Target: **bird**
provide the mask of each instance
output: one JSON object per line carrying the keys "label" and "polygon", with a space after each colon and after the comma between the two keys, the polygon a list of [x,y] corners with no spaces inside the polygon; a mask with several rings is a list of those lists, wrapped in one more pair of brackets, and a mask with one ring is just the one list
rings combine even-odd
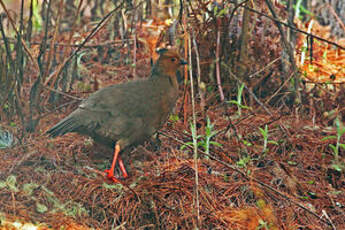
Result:
{"label": "bird", "polygon": [[178,97],[179,89],[177,74],[179,68],[187,63],[179,54],[176,48],[163,48],[157,51],[159,55],[158,59],[152,67],[150,76],[142,80],[137,80],[108,86],[97,91],[92,94],[79,105],[77,109],[72,112],[46,132],[52,138],[73,132],[92,137],[94,141],[104,145],[109,146],[114,149],[112,163],[110,169],[105,170],[106,176],[115,183],[122,183],[114,175],[114,170],[117,163],[122,173],[123,178],[127,178],[128,174],[125,168],[121,155],[128,147],[139,145],[143,143],[158,131],[165,122],[175,106]]}

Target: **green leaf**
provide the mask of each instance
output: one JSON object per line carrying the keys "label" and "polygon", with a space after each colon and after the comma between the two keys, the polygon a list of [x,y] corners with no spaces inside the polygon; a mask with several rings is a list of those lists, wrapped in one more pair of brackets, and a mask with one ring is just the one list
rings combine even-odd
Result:
{"label": "green leaf", "polygon": [[116,184],[111,184],[103,183],[102,186],[107,189],[113,190],[113,189],[117,190],[121,190],[123,189],[123,185],[118,183]]}
{"label": "green leaf", "polygon": [[266,207],[266,202],[262,199],[260,199],[256,201],[256,206],[257,204],[258,208],[262,209]]}
{"label": "green leaf", "polygon": [[213,10],[213,14],[216,15],[217,15],[218,7],[216,5]]}
{"label": "green leaf", "polygon": [[38,202],[36,204],[36,211],[40,213],[44,213],[48,211],[48,210],[47,206],[44,205]]}
{"label": "green leaf", "polygon": [[39,187],[39,185],[34,183],[28,183],[23,185],[23,190],[27,195],[31,195],[34,189],[37,189],[35,188]]}
{"label": "green leaf", "polygon": [[169,118],[170,121],[175,122],[179,121],[179,116],[176,114],[171,114]]}
{"label": "green leaf", "polygon": [[4,181],[0,181],[0,189],[2,189],[6,187],[7,187],[7,183]]}
{"label": "green leaf", "polygon": [[339,172],[342,172],[342,169],[340,165],[338,164],[332,164],[333,169],[334,169]]}
{"label": "green leaf", "polygon": [[331,135],[333,136],[328,136],[321,139],[321,141],[323,141],[331,139],[337,139],[337,136],[335,136]]}
{"label": "green leaf", "polygon": [[271,140],[269,141],[268,142],[268,143],[276,145],[279,145],[279,143],[275,141]]}
{"label": "green leaf", "polygon": [[32,9],[33,13],[33,25],[35,29],[40,30],[41,30],[42,24],[42,19],[40,13],[40,8],[36,1],[33,1],[33,7],[32,5],[33,11]]}
{"label": "green leaf", "polygon": [[339,147],[343,148],[344,150],[345,148],[345,144],[339,143]]}
{"label": "green leaf", "polygon": [[210,141],[210,144],[214,145],[218,147],[221,147],[223,145],[219,143],[214,141]]}
{"label": "green leaf", "polygon": [[223,178],[225,182],[229,182],[229,176],[226,174],[224,174]]}
{"label": "green leaf", "polygon": [[223,9],[219,11],[217,16],[220,17],[226,13],[226,9],[224,7]]}
{"label": "green leaf", "polygon": [[227,101],[227,103],[233,104],[240,105],[240,103],[234,100],[229,100],[231,101]]}
{"label": "green leaf", "polygon": [[341,129],[343,130],[340,130],[340,136],[343,136],[344,132],[345,134],[345,129]]}
{"label": "green leaf", "polygon": [[203,146],[205,146],[205,143],[203,142],[198,142],[197,145],[198,147]]}
{"label": "green leaf", "polygon": [[241,168],[245,168],[249,161],[250,161],[250,157],[245,157],[241,158],[238,162],[237,160],[236,165],[240,167]]}
{"label": "green leaf", "polygon": [[292,161],[288,161],[288,164],[294,166],[298,165],[297,164],[296,162]]}
{"label": "green leaf", "polygon": [[267,124],[266,124],[264,129],[263,130],[260,126],[259,128],[259,132],[260,131],[264,138],[265,139],[269,138],[268,137],[268,129]]}
{"label": "green leaf", "polygon": [[6,181],[6,183],[9,189],[14,192],[18,192],[18,188],[16,186],[16,177],[14,175],[10,175],[10,177],[9,175]]}
{"label": "green leaf", "polygon": [[337,152],[337,150],[336,146],[332,145],[334,144],[329,144],[329,147],[332,148],[333,151],[336,152]]}
{"label": "green leaf", "polygon": [[252,146],[253,146],[253,144],[245,140],[243,140],[243,144],[249,147]]}
{"label": "green leaf", "polygon": [[243,105],[239,105],[242,109],[246,109],[251,110],[251,107]]}
{"label": "green leaf", "polygon": [[179,148],[181,149],[179,150],[182,150],[188,147],[188,146],[192,146],[193,144],[193,142],[187,142]]}

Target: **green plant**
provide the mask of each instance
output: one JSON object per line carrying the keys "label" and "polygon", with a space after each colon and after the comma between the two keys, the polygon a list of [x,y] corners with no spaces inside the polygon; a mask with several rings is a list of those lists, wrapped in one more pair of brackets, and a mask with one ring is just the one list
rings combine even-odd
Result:
{"label": "green plant", "polygon": [[268,143],[278,145],[278,143],[277,142],[272,140],[268,140],[269,135],[268,131],[268,127],[267,124],[266,124],[264,129],[263,129],[259,127],[259,130],[262,135],[264,140],[263,149],[262,153],[265,154],[268,150],[267,145]]}
{"label": "green plant", "polygon": [[248,163],[252,160],[250,156],[242,156],[236,163],[236,165],[240,168],[246,168]]}
{"label": "green plant", "polygon": [[12,192],[17,192],[20,190],[17,187],[16,182],[17,184],[16,177],[15,175],[9,175],[5,181],[0,180],[0,189],[6,188]]}
{"label": "green plant", "polygon": [[298,18],[302,19],[302,16],[300,16],[300,12],[305,14],[307,15],[314,16],[311,11],[307,10],[302,4],[302,1],[304,0],[297,0],[296,5],[293,5],[293,7],[295,10],[295,17]]}
{"label": "green plant", "polygon": [[233,100],[227,101],[228,103],[237,105],[238,113],[238,117],[242,116],[241,115],[241,109],[250,109],[250,107],[243,105],[242,104],[242,95],[244,87],[244,83],[242,83],[241,86],[238,87],[237,98],[237,100]]}
{"label": "green plant", "polygon": [[218,132],[213,129],[214,127],[209,118],[207,116],[207,121],[205,129],[205,135],[196,135],[196,130],[192,123],[190,124],[192,135],[193,141],[191,142],[187,142],[183,145],[181,146],[181,150],[185,149],[188,146],[194,146],[199,147],[201,146],[207,155],[204,157],[208,159],[210,145],[214,145],[219,147],[222,145],[219,143],[211,140]]}
{"label": "green plant", "polygon": [[262,219],[259,219],[259,227],[258,225],[256,229],[258,230],[265,229],[263,230],[268,230],[269,228],[269,224]]}
{"label": "green plant", "polygon": [[[293,8],[295,11],[295,17],[301,19],[303,19],[303,16],[301,16],[301,12],[302,13],[306,15],[309,15],[313,17],[315,15],[312,12],[307,9],[302,5],[303,1],[304,0],[297,0],[295,4],[293,4]],[[281,3],[285,5],[286,7],[287,5],[287,1],[281,1]]]}
{"label": "green plant", "polygon": [[40,31],[42,28],[42,19],[40,13],[41,9],[40,4],[37,3],[37,1],[33,1],[32,7],[33,17],[33,23],[34,29],[37,29],[35,30]]}
{"label": "green plant", "polygon": [[211,122],[209,118],[207,116],[207,123],[205,129],[205,134],[204,138],[200,143],[200,144],[204,149],[207,154],[209,154],[209,151],[210,145],[214,145],[220,147],[221,145],[220,143],[213,141],[211,141],[211,138],[215,136],[218,132],[214,130],[213,131],[214,126]]}
{"label": "green plant", "polygon": [[170,121],[175,124],[175,123],[179,121],[179,116],[176,114],[171,114],[169,117],[169,121]]}
{"label": "green plant", "polygon": [[340,120],[338,116],[335,120],[335,122],[337,134],[336,136],[332,135],[333,136],[328,136],[322,139],[322,141],[331,139],[335,139],[337,140],[336,145],[330,144],[329,145],[333,152],[334,158],[332,166],[334,169],[340,172],[345,168],[345,167],[339,160],[339,152],[340,148],[345,149],[345,144],[341,143],[341,138],[345,132],[345,128],[343,124]]}

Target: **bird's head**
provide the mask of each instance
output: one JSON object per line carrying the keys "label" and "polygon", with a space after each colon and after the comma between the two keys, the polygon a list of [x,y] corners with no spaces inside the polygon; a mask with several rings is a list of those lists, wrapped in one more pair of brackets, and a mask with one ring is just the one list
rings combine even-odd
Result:
{"label": "bird's head", "polygon": [[157,66],[159,70],[168,75],[175,76],[176,76],[176,72],[181,65],[184,65],[188,63],[183,59],[181,57],[177,51],[178,50],[176,50],[172,48],[168,49],[164,48],[157,51],[159,54],[160,55],[156,63]]}

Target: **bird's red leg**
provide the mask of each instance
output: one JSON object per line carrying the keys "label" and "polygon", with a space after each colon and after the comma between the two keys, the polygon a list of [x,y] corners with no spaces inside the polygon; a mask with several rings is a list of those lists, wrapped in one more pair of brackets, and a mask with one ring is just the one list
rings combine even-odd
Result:
{"label": "bird's red leg", "polygon": [[107,172],[107,177],[112,180],[116,183],[119,183],[119,181],[114,175],[114,171],[117,159],[118,159],[120,151],[120,145],[118,144],[116,144],[114,151],[114,153],[112,165],[110,169],[109,170],[105,170],[106,174]]}
{"label": "bird's red leg", "polygon": [[125,168],[124,163],[122,160],[121,156],[119,154],[118,159],[118,161],[120,169],[123,174],[123,178],[127,178],[128,177],[128,173],[127,173]]}

